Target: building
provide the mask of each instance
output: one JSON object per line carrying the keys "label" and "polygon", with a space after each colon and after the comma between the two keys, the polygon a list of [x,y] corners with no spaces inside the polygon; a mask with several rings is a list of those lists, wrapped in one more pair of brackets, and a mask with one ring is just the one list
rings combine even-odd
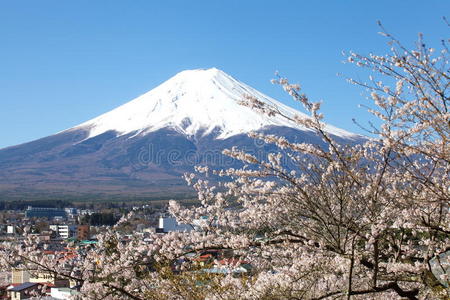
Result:
{"label": "building", "polygon": [[54,219],[56,218],[65,219],[67,218],[67,214],[65,210],[56,208],[44,208],[28,206],[28,207],[25,211],[25,217],[30,218],[41,218]]}
{"label": "building", "polygon": [[51,288],[51,297],[55,299],[59,299],[64,300],[72,299],[72,297],[79,293],[75,290],[70,288],[65,287],[67,288]]}
{"label": "building", "polygon": [[76,208],[65,208],[64,210],[69,217],[73,218],[77,216],[78,214],[78,209]]}
{"label": "building", "polygon": [[50,284],[54,286],[68,286],[68,280],[56,278],[53,274],[46,272],[30,272],[26,270],[14,269],[11,272],[11,284],[22,284],[27,282],[38,283],[45,283]]}
{"label": "building", "polygon": [[29,282],[30,278],[30,274],[28,271],[19,269],[13,269],[11,272],[11,283],[14,284],[22,284],[26,282]]}
{"label": "building", "polygon": [[165,217],[161,216],[159,219],[159,224],[157,230],[157,232],[162,232],[164,233],[176,231],[177,232],[188,232],[192,230],[193,230],[193,226],[192,226],[188,224],[181,224],[176,221],[176,218],[172,217]]}
{"label": "building", "polygon": [[14,225],[7,225],[7,229],[6,230],[7,234],[16,234],[16,226]]}
{"label": "building", "polygon": [[47,272],[31,272],[24,270],[16,269],[11,270],[11,284],[23,284],[29,282],[34,283],[49,284],[55,287],[65,287],[69,286],[69,280],[65,279],[56,278],[55,275]]}
{"label": "building", "polygon": [[8,296],[11,300],[17,300],[28,299],[32,297],[32,292],[36,291],[39,295],[40,293],[41,284],[36,283],[27,282],[20,285],[10,288],[7,290]]}
{"label": "building", "polygon": [[90,237],[90,226],[88,225],[78,225],[76,231],[76,238],[79,240],[88,240]]}
{"label": "building", "polygon": [[88,215],[92,215],[94,212],[93,210],[87,209],[81,209],[83,210],[79,210],[78,212],[80,216]]}
{"label": "building", "polygon": [[64,279],[58,278],[53,274],[46,272],[36,272],[36,273],[30,276],[29,282],[34,283],[39,283],[53,286],[54,287],[68,287],[69,285],[69,281],[68,279]]}
{"label": "building", "polygon": [[74,236],[77,232],[77,226],[75,225],[54,224],[49,226],[50,230],[51,230],[54,232],[60,237],[64,239],[67,239]]}
{"label": "building", "polygon": [[74,237],[78,239],[79,240],[86,240],[90,238],[90,226],[88,225],[76,225],[56,224],[52,224],[54,225],[49,225],[49,229],[54,232],[57,236],[61,238],[66,239]]}

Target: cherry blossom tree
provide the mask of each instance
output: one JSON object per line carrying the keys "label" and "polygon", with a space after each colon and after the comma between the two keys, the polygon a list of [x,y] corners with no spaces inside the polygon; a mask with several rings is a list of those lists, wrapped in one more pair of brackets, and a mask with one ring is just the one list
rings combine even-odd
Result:
{"label": "cherry blossom tree", "polygon": [[[5,248],[1,261],[4,266],[46,271],[57,276],[74,280],[82,285],[80,299],[449,299],[450,232],[450,131],[449,64],[447,43],[443,42],[439,50],[428,47],[420,36],[415,49],[410,51],[394,37],[381,27],[391,47],[388,55],[348,53],[348,62],[371,72],[368,82],[349,79],[352,84],[365,88],[372,102],[366,106],[381,125],[369,124],[370,138],[350,144],[341,144],[325,130],[319,102],[313,102],[301,92],[300,87],[281,77],[274,80],[311,115],[307,118],[293,117],[252,97],[244,97],[242,103],[268,115],[280,115],[313,131],[322,138],[323,144],[294,143],[281,136],[253,133],[249,135],[265,143],[276,145],[279,150],[263,159],[235,148],[223,151],[227,155],[243,162],[243,168],[218,170],[197,166],[197,173],[185,175],[186,181],[198,192],[199,206],[185,207],[171,200],[169,209],[180,223],[196,224],[197,230],[188,233],[174,232],[163,235],[153,234],[150,241],[143,241],[136,237],[126,241],[117,230],[121,222],[101,237],[97,245],[78,249],[76,258],[44,256],[31,235],[23,244]],[[200,264],[192,256],[212,250],[229,253],[227,259],[216,259]],[[241,262],[248,262],[253,268],[241,273],[235,272]],[[218,182],[210,178],[223,178]]]}

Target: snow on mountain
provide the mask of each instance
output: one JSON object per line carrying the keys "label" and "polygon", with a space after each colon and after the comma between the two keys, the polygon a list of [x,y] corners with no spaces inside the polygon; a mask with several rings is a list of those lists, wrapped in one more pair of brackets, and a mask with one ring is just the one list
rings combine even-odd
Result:
{"label": "snow on mountain", "polygon": [[[135,136],[142,135],[164,128],[171,128],[189,137],[200,133],[206,135],[213,132],[218,133],[216,139],[225,139],[232,136],[261,129],[267,126],[284,126],[303,130],[307,130],[279,116],[269,117],[239,104],[244,95],[252,95],[261,101],[275,105],[286,114],[292,116],[296,114],[302,116],[306,115],[275,100],[261,93],[255,89],[235,79],[222,71],[215,68],[182,71],[152,90],[129,102],[113,110],[73,128],[69,130],[89,130],[88,138],[94,137],[111,130],[115,131],[122,135],[131,133]],[[334,135],[352,139],[355,135],[327,124],[326,130]]]}
{"label": "snow on mountain", "polygon": [[[273,145],[268,144],[260,145],[244,134],[253,130],[286,137],[290,142],[323,144],[322,140],[316,133],[301,127],[279,116],[269,117],[239,104],[244,95],[252,95],[260,100],[277,106],[287,115],[305,115],[263,94],[217,69],[182,71],[181,72],[149,92],[107,113],[68,130],[20,145],[0,149],[0,196],[20,199],[25,195],[39,199],[60,199],[68,196],[85,200],[100,197],[104,199],[127,199],[141,197],[148,199],[165,199],[169,197],[188,198],[196,194],[183,181],[182,174],[194,171],[194,165],[207,165],[215,169],[241,166],[240,162],[223,155],[222,151],[234,146],[262,157],[268,153],[280,150]],[[325,129],[335,136],[338,142],[353,144],[361,142],[365,138],[327,125]]]}

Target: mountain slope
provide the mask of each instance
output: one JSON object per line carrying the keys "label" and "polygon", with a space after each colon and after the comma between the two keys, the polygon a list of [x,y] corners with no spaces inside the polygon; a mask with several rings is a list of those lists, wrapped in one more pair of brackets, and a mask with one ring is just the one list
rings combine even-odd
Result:
{"label": "mountain slope", "polygon": [[[217,69],[183,71],[149,92],[105,114],[63,132],[28,143],[0,150],[0,197],[8,198],[36,196],[50,198],[57,198],[62,196],[79,197],[86,195],[102,197],[145,197],[182,196],[190,192],[180,178],[183,173],[192,170],[195,164],[206,164],[216,167],[228,167],[237,164],[221,154],[222,149],[237,146],[262,156],[272,149],[266,145],[260,145],[247,137],[246,132],[261,131],[285,136],[293,141],[321,143],[320,139],[311,131],[279,117],[268,117],[238,103],[244,95],[252,95],[262,101],[277,105],[287,115],[303,114],[263,94]],[[360,141],[362,137],[328,125],[325,129],[342,142],[354,143]]]}
{"label": "mountain slope", "polygon": [[[189,70],[181,72],[149,92],[109,112],[76,127],[73,129],[89,129],[89,138],[113,129],[121,134],[133,133],[144,134],[163,128],[170,127],[187,136],[192,136],[201,130],[204,136],[210,134],[215,130],[220,132],[216,138],[223,139],[234,135],[261,129],[266,126],[286,126],[306,130],[279,116],[269,117],[239,104],[244,95],[252,95],[264,102],[276,105],[286,114],[292,116],[296,114],[305,115],[261,93],[249,86],[235,79],[218,69],[213,68],[205,70]],[[351,137],[352,134],[328,125],[327,130],[336,135]]]}

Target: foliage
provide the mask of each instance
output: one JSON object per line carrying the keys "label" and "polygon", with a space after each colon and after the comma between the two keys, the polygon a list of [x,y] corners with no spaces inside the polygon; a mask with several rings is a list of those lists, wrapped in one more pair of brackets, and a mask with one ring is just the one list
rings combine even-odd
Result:
{"label": "foliage", "polygon": [[82,224],[86,224],[94,226],[106,225],[111,226],[115,224],[119,219],[113,214],[115,213],[91,213],[93,214],[83,216],[82,220],[81,221]]}
{"label": "foliage", "polygon": [[70,202],[65,200],[42,200],[26,201],[20,200],[18,201],[0,201],[0,211],[3,210],[23,210],[30,206],[36,207],[57,208],[71,207],[74,205]]}

